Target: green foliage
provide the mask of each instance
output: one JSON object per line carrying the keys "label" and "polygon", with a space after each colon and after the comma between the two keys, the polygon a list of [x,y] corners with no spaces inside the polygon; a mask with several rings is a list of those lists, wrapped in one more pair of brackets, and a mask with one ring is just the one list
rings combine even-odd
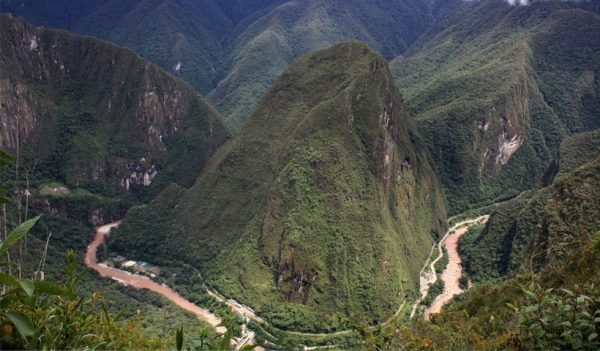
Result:
{"label": "green foliage", "polygon": [[449,262],[449,258],[446,247],[444,245],[442,248],[442,257],[435,265],[435,270],[438,275],[442,273],[446,268]]}
{"label": "green foliage", "polygon": [[[202,170],[215,150],[227,140],[229,134],[221,122],[218,113],[187,85],[145,61],[130,51],[89,37],[78,37],[65,32],[34,27],[21,18],[17,20],[3,14],[0,29],[3,37],[2,52],[7,69],[2,71],[4,77],[19,86],[20,91],[10,88],[4,101],[13,111],[28,107],[28,113],[20,118],[27,124],[21,127],[29,133],[28,142],[20,149],[21,167],[31,172],[36,181],[50,182],[59,181],[69,188],[81,188],[100,196],[149,200],[171,182],[189,187]],[[19,48],[24,42],[15,39],[24,35],[41,38],[35,56],[24,55]],[[53,62],[45,71],[38,62]],[[31,78],[44,75],[44,80]],[[60,47],[58,54],[53,51],[55,47]]]}
{"label": "green foliage", "polygon": [[351,1],[335,0],[316,0],[307,2],[304,6],[280,6],[255,19],[236,35],[227,53],[224,68],[226,73],[207,97],[224,113],[228,125],[235,130],[239,130],[247,119],[251,116],[260,101],[268,92],[271,85],[287,66],[304,55],[346,40],[359,40],[364,42],[387,58],[404,53],[415,40],[430,27],[436,17],[442,15],[458,2],[431,1],[430,6],[419,2],[403,0],[383,3],[355,0]]}
{"label": "green foliage", "polygon": [[[80,348],[111,349],[126,347],[134,347],[142,349],[151,349],[162,345],[160,341],[148,339],[138,329],[126,328],[111,317],[104,307],[104,314],[98,312],[98,308],[103,306],[95,296],[91,299],[77,296],[76,289],[81,276],[76,271],[76,263],[75,254],[68,252],[67,280],[60,284],[43,281],[16,278],[7,273],[0,272],[0,282],[3,288],[0,297],[0,323],[2,327],[0,334],[0,347],[4,349],[76,349]],[[0,256],[4,259],[11,248],[20,241],[39,220],[39,216],[23,223],[8,235],[0,245]]]}
{"label": "green foliage", "polygon": [[[226,319],[219,325],[227,328],[224,334],[217,337],[213,337],[205,331],[201,330],[199,334],[191,338],[191,347],[185,349],[189,351],[226,351],[231,350],[236,322],[232,319]],[[183,328],[177,330],[176,339],[176,348],[178,351],[183,350],[184,340],[184,331]],[[252,350],[256,348],[256,345],[246,345],[239,350]]]}
{"label": "green foliage", "polygon": [[526,299],[519,307],[514,307],[519,333],[517,337],[521,346],[525,349],[568,350],[591,350],[600,348],[600,341],[597,336],[600,331],[600,290],[592,284],[586,284],[578,294],[568,289],[543,289],[538,285],[533,284],[523,289]]}
{"label": "green foliage", "polygon": [[295,6],[293,2],[280,0],[238,1],[207,0],[187,2],[168,1],[157,7],[153,0],[138,0],[123,2],[88,1],[84,5],[70,1],[31,0],[23,3],[4,1],[2,11],[25,17],[37,25],[64,28],[77,33],[95,36],[128,47],[140,55],[186,81],[203,94],[211,93],[211,98],[224,112],[231,127],[238,130],[253,111],[259,101],[267,92],[269,87],[286,66],[305,54],[347,40],[355,39],[364,41],[388,58],[402,53],[441,16],[461,2],[436,0],[426,3],[404,0],[387,3],[375,3],[361,0],[345,1],[312,0],[303,6]]}
{"label": "green foliage", "polygon": [[[552,184],[520,198],[497,206],[485,228],[474,229],[461,240],[460,249],[466,271],[474,281],[483,281],[497,279],[516,273],[522,267],[522,263],[527,262],[527,270],[537,270],[548,264],[556,264],[569,253],[570,248],[575,247],[600,228],[598,213],[600,213],[598,188],[600,184],[598,150],[593,153],[584,150],[590,147],[590,138],[594,132],[563,142],[564,158],[574,157],[565,162],[565,167],[571,171],[560,171]],[[558,163],[563,165],[563,156]]]}
{"label": "green foliage", "polygon": [[593,243],[594,250],[597,252],[600,252],[600,231],[599,231],[595,233],[593,241],[594,245]]}
{"label": "green foliage", "polygon": [[[425,140],[440,172],[452,214],[459,213],[517,195],[527,189],[534,188],[549,163],[558,155],[560,142],[569,134],[598,129],[599,88],[592,77],[599,67],[600,47],[594,37],[600,36],[600,22],[594,14],[576,9],[566,3],[537,2],[527,6],[511,6],[501,1],[481,1],[464,4],[420,39],[408,56],[395,59],[391,65],[398,85],[404,94],[409,112],[417,119],[419,129]],[[524,141],[504,165],[500,155],[501,143],[508,140],[502,138],[520,138]]]}
{"label": "green foliage", "polygon": [[600,153],[600,128],[591,132],[579,133],[565,139],[560,146],[559,169],[558,176],[567,174],[575,170],[579,167],[590,161],[595,159]]}
{"label": "green foliage", "polygon": [[13,246],[26,235],[37,222],[40,218],[40,216],[29,220],[20,225],[7,236],[4,241],[0,242],[0,257],[4,257]]}
{"label": "green foliage", "polygon": [[445,284],[443,280],[439,277],[438,278],[434,284],[430,287],[427,295],[423,301],[422,300],[422,305],[426,306],[430,306],[433,302],[437,296],[438,296],[443,293],[443,292],[445,288]]}
{"label": "green foliage", "polygon": [[435,271],[437,275],[437,279],[434,284],[429,287],[428,293],[424,300],[420,303],[425,306],[430,306],[435,299],[438,295],[442,294],[445,288],[445,284],[441,277],[442,272],[445,270],[449,262],[449,258],[446,247],[442,246],[443,254],[441,259],[435,264]]}

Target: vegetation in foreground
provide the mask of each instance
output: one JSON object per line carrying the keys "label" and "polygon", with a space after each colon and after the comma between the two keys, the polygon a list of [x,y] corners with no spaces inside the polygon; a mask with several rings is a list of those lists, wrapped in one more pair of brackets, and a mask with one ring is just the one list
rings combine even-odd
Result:
{"label": "vegetation in foreground", "polygon": [[600,231],[594,239],[588,238],[568,257],[564,259],[564,265],[536,273],[523,273],[502,283],[485,283],[477,285],[433,318],[432,322],[421,321],[387,326],[380,330],[364,330],[365,347],[370,350],[597,350],[600,346],[600,270]]}

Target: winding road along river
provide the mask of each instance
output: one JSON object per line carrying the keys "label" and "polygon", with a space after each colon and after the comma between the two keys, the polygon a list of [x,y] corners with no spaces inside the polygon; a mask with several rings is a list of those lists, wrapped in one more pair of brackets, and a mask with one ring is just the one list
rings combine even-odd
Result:
{"label": "winding road along river", "polygon": [[[444,291],[439,295],[435,299],[427,310],[425,314],[426,319],[429,320],[433,314],[439,313],[444,305],[451,301],[453,297],[464,292],[460,285],[460,280],[462,273],[461,259],[458,252],[458,244],[461,237],[468,232],[470,227],[477,224],[484,223],[490,218],[486,215],[475,219],[464,221],[451,228],[441,243],[446,247],[448,256],[448,262],[447,266],[440,276],[444,284]],[[435,276],[435,270],[434,265],[437,260],[431,266]]]}
{"label": "winding road along river", "polygon": [[[133,274],[98,263],[96,254],[98,247],[104,244],[106,238],[110,233],[111,229],[118,227],[121,222],[120,221],[97,227],[95,237],[88,247],[85,258],[85,264],[96,271],[103,277],[108,277],[137,289],[147,289],[163,296],[185,310],[193,313],[200,319],[208,323],[220,333],[224,333],[226,329],[220,325],[221,319],[211,312],[192,303],[167,286],[159,284],[144,276]],[[444,292],[436,298],[426,312],[427,320],[434,314],[439,313],[442,307],[451,300],[454,296],[463,292],[459,284],[462,271],[460,257],[458,253],[458,242],[461,236],[465,234],[472,225],[487,221],[490,216],[482,216],[478,218],[460,222],[448,231],[441,242],[437,244],[439,256],[432,262],[425,263],[431,266],[432,274],[431,278],[432,282],[428,282],[427,287],[438,279],[434,268],[435,264],[442,256],[442,244],[447,248],[449,262],[441,277],[445,284]],[[236,312],[260,323],[265,323],[260,317],[256,316],[252,310],[226,299],[212,291],[207,292],[217,300],[225,303]],[[351,331],[347,330],[329,334],[325,333],[300,333],[285,331],[286,333],[294,335],[317,336],[327,336],[350,333]],[[428,293],[428,289],[424,289],[424,296],[415,303],[411,318],[420,302]],[[396,317],[405,306],[405,300],[394,315],[385,324]]]}
{"label": "winding road along river", "polygon": [[96,233],[94,239],[88,247],[85,258],[85,264],[96,271],[103,277],[108,277],[137,289],[147,289],[163,296],[185,310],[193,313],[216,329],[217,333],[224,333],[226,329],[219,326],[221,319],[207,310],[196,305],[189,301],[167,286],[159,284],[143,276],[134,274],[113,268],[97,262],[96,251],[103,244],[111,229],[120,226],[120,221],[101,226],[96,228]]}

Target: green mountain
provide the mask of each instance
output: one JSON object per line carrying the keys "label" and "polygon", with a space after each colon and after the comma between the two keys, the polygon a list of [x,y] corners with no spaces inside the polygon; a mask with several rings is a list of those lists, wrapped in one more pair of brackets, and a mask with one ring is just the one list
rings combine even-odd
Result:
{"label": "green mountain", "polygon": [[228,133],[222,124],[218,114],[196,93],[187,85],[140,58],[131,51],[94,39],[74,36],[66,32],[33,27],[24,20],[2,15],[0,23],[0,60],[1,110],[0,148],[15,151],[20,146],[21,157],[39,179],[62,182],[69,187],[77,187],[101,194],[108,195],[143,189],[151,185],[174,181],[184,186],[191,185],[210,157],[228,138]]}
{"label": "green mountain", "polygon": [[420,130],[439,169],[452,213],[459,213],[466,209],[513,196],[537,185],[537,181],[558,153],[560,142],[569,134],[600,128],[600,94],[597,73],[600,67],[600,20],[596,14],[577,8],[581,2],[534,2],[529,6],[511,6],[503,1],[490,0],[469,3],[442,20],[410,50],[406,57],[398,57],[390,64],[396,81],[406,100],[409,113],[415,116]]}
{"label": "green mountain", "polygon": [[502,278],[515,273],[525,265],[525,269],[537,271],[544,267],[558,264],[591,235],[600,229],[600,221],[597,215],[600,211],[600,128],[592,132],[577,134],[563,141],[560,148],[559,169],[550,186],[538,190],[529,196],[508,202],[496,209],[486,227],[466,237],[461,246],[467,272],[477,281]]}
{"label": "green mountain", "polygon": [[213,88],[222,74],[221,62],[225,56],[225,41],[239,22],[277,1],[273,0],[245,1],[220,1],[216,0],[182,1],[137,0],[131,1],[109,0],[77,1],[19,0],[1,0],[0,7],[1,12],[9,12],[16,16],[24,16],[35,24],[66,29],[75,33],[90,35],[127,47],[166,70],[181,77],[202,93],[207,93]]}
{"label": "green mountain", "polygon": [[167,265],[179,262],[198,268],[210,286],[256,308],[260,315],[279,326],[293,329],[316,330],[335,326],[335,313],[365,315],[380,321],[392,315],[407,295],[415,297],[418,288],[419,272],[433,241],[446,230],[444,196],[426,150],[405,112],[400,95],[394,85],[385,60],[363,44],[350,41],[308,56],[290,66],[275,83],[239,135],[219,150],[192,188],[186,191],[173,185],[147,206],[132,208],[116,233],[111,236],[111,249],[128,256]]}
{"label": "green mountain", "polygon": [[177,0],[137,0],[131,1],[109,0],[80,1],[44,0],[0,0],[0,10],[18,16],[24,16],[36,24],[67,29],[76,33],[91,35],[128,47],[143,57],[186,80],[203,94],[210,94],[209,100],[223,112],[230,127],[237,130],[252,113],[271,85],[289,64],[308,52],[328,47],[338,42],[353,39],[364,41],[388,58],[401,54],[439,17],[458,4],[458,0],[444,1],[436,0],[418,1],[414,0],[368,1],[363,0],[337,1],[312,0],[303,2],[292,0],[256,0],[252,1],[210,0],[185,1]]}
{"label": "green mountain", "polygon": [[458,2],[454,1],[445,2],[433,0],[423,1],[401,0],[386,1],[342,0],[329,1],[323,0],[311,0],[307,1],[287,1],[275,7],[254,21],[232,39],[225,67],[225,75],[208,97],[213,104],[224,114],[228,125],[238,130],[255,109],[260,99],[265,95],[275,78],[281,74],[288,65],[304,54],[320,49],[326,48],[341,41],[354,39],[366,42],[385,57],[390,58],[402,53],[423,33],[428,29],[436,17]]}
{"label": "green mountain", "polygon": [[[597,338],[600,295],[600,219],[600,165],[599,132],[590,133],[576,136],[562,143],[560,164],[574,155],[580,156],[555,178],[551,185],[535,192],[532,196],[505,204],[495,211],[483,232],[473,231],[461,239],[463,263],[471,277],[478,282],[455,302],[450,304],[430,322],[392,323],[377,333],[367,331],[366,348],[387,350],[427,348],[437,350],[538,350],[597,350],[600,344]],[[585,155],[592,156],[589,147],[596,153],[590,160]],[[507,271],[511,276],[505,280]]]}
{"label": "green mountain", "polygon": [[[10,280],[12,259],[12,274],[17,275],[16,262],[23,262],[23,278],[44,277],[40,285],[65,281],[65,254],[72,249],[79,262],[79,272],[83,271],[83,256],[94,234],[94,226],[120,219],[131,205],[152,197],[173,181],[186,187],[192,185],[210,157],[230,137],[219,116],[192,88],[126,49],[88,37],[80,37],[61,31],[36,28],[24,20],[0,15],[0,148],[13,155],[17,163],[3,160],[0,170],[0,187],[11,202],[5,205],[2,218],[5,233],[27,218],[43,215],[27,237],[6,256],[3,252],[0,267],[5,282]],[[61,349],[95,347],[149,349],[168,348],[176,329],[183,325],[193,331],[208,325],[158,296],[142,291],[136,291],[87,271],[82,277],[77,273],[78,292],[83,294],[76,307],[70,303],[76,296],[68,295],[62,300],[43,294],[26,297],[21,304],[13,290],[3,289],[0,324],[7,326],[0,334],[0,348],[56,348]],[[35,322],[35,331],[26,343],[5,330],[12,326],[5,316],[7,303],[9,308],[23,312]]]}

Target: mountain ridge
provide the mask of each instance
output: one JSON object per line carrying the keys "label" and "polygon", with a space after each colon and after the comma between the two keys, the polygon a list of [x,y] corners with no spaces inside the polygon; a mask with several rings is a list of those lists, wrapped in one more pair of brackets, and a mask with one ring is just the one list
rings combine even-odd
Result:
{"label": "mountain ridge", "polygon": [[[25,150],[34,151],[32,155],[47,173],[42,176],[55,180],[61,180],[75,187],[88,186],[109,195],[135,187],[148,187],[156,177],[163,178],[162,170],[168,178],[184,184],[191,184],[213,151],[228,138],[229,133],[222,124],[218,113],[184,83],[169,75],[131,51],[88,37],[77,37],[66,32],[35,28],[22,19],[15,19],[2,14],[1,29],[3,34],[1,62],[3,67],[1,74],[3,105],[0,115],[6,127],[2,129],[2,148],[16,149],[18,140]],[[173,160],[173,149],[178,149],[179,160]],[[15,124],[20,122],[19,133]]]}
{"label": "mountain ridge", "polygon": [[570,4],[537,2],[530,5],[513,7],[502,1],[486,1],[466,5],[449,16],[426,36],[411,55],[393,60],[391,64],[397,83],[403,92],[409,111],[415,118],[440,170],[453,214],[512,196],[536,186],[540,176],[557,154],[561,140],[569,134],[597,128],[598,89],[596,72],[600,49],[594,38],[600,34],[600,22],[597,15],[577,8]]}
{"label": "mountain ridge", "polygon": [[[169,255],[201,269],[210,284],[224,294],[254,306],[263,318],[278,320],[284,310],[305,320],[278,322],[297,329],[332,328],[336,323],[326,316],[331,312],[367,311],[381,320],[399,305],[399,294],[414,294],[417,290],[420,263],[426,259],[433,239],[445,231],[443,195],[424,148],[410,126],[384,60],[363,44],[349,42],[306,56],[290,67],[275,83],[257,111],[234,139],[219,150],[195,185],[182,196],[154,202],[149,208],[132,211],[112,238],[111,248],[126,255],[144,258]],[[161,227],[171,240],[188,242],[184,252],[170,246],[159,250],[151,241],[154,235],[136,230],[139,223],[161,208],[171,208],[171,223]],[[135,248],[141,237],[148,238],[143,248]],[[375,267],[385,267],[383,276],[397,277],[387,281]],[[405,256],[392,255],[392,247],[403,252]],[[362,263],[362,267],[353,262],[354,255]]]}

